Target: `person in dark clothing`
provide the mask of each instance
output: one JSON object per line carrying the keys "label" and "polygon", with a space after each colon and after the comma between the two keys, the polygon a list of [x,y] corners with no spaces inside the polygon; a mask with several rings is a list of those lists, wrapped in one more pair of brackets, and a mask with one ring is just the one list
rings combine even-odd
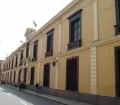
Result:
{"label": "person in dark clothing", "polygon": [[19,88],[20,88],[20,92],[22,88],[23,90],[25,88],[25,84],[23,80],[22,84],[21,82]]}
{"label": "person in dark clothing", "polygon": [[39,87],[39,84],[37,82],[35,86],[37,91],[38,91]]}
{"label": "person in dark clothing", "polygon": [[22,85],[22,83],[20,81],[19,87],[19,91],[21,91]]}

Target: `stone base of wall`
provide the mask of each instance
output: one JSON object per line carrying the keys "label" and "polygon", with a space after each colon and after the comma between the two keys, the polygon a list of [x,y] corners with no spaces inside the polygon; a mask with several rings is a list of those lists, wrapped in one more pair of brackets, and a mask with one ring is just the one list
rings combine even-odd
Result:
{"label": "stone base of wall", "polygon": [[35,91],[35,86],[33,85],[28,85],[27,84],[26,89],[30,90]]}
{"label": "stone base of wall", "polygon": [[[94,105],[120,105],[120,98],[113,97],[103,96],[88,94],[76,92],[72,91],[64,90],[53,89],[44,87],[43,86],[42,91],[45,95],[46,94],[52,95],[60,97],[62,97],[78,101],[83,102],[84,102]],[[32,90],[36,91],[34,90],[36,90],[34,86],[32,85],[27,85],[27,89]],[[18,83],[15,83],[5,82],[10,85],[14,85]]]}
{"label": "stone base of wall", "polygon": [[94,105],[120,105],[120,98],[110,97],[106,96],[102,96],[89,94],[82,93],[71,91],[64,90],[60,90],[48,88],[43,88],[43,93],[52,95],[60,97],[62,97],[78,101],[83,102],[84,102]]}

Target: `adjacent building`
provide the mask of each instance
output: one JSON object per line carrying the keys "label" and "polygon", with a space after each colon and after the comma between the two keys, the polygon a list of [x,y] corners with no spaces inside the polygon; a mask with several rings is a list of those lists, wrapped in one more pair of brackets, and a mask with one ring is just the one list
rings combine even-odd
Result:
{"label": "adjacent building", "polygon": [[38,82],[42,82],[44,86],[44,92],[51,94],[65,97],[87,102],[94,104],[98,103],[100,105],[119,105],[120,89],[120,63],[120,4],[120,0],[74,0],[36,32],[36,30],[29,28],[25,32],[26,42],[17,49],[8,57],[3,62],[3,70],[2,74],[4,75],[4,80],[9,83],[14,84],[23,81],[28,85],[28,87],[34,86]]}
{"label": "adjacent building", "polygon": [[1,64],[3,60],[0,60],[0,82],[2,78],[2,64]]}

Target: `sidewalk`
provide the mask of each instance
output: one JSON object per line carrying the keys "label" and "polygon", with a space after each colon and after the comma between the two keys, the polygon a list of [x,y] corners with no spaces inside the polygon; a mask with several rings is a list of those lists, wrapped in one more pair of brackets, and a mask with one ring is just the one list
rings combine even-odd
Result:
{"label": "sidewalk", "polygon": [[[90,105],[92,104],[88,104],[77,101],[72,100],[64,98],[53,96],[52,95],[40,94],[33,91],[27,90],[21,90],[23,91],[30,94],[41,97],[42,98],[44,98],[52,101],[66,105]],[[16,89],[14,86],[4,84],[4,86],[10,87]]]}

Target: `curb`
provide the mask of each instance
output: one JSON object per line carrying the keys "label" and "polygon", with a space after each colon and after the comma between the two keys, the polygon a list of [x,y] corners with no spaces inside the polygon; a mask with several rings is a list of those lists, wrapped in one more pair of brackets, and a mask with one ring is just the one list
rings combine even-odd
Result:
{"label": "curb", "polygon": [[[28,92],[24,90],[21,91],[25,92],[29,94],[32,94],[32,95],[40,97],[51,101],[65,105],[70,105],[68,104],[54,100],[43,97],[36,94],[34,94]],[[6,86],[11,88],[16,89],[15,87],[9,85],[3,84],[3,86]]]}

